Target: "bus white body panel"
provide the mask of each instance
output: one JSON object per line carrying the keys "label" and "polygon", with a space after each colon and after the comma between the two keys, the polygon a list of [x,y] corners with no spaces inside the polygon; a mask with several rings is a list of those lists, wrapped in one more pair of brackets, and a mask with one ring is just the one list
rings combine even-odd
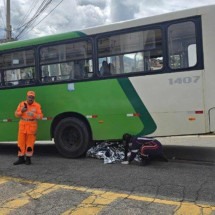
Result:
{"label": "bus white body panel", "polygon": [[129,78],[138,93],[144,104],[149,111],[155,121],[157,125],[157,130],[151,135],[156,136],[181,135],[195,133],[205,133],[207,129],[206,128],[206,124],[205,122],[207,113],[205,113],[204,108],[203,81],[203,71],[191,71],[187,72],[169,73],[157,75]]}
{"label": "bus white body panel", "polygon": [[[215,35],[215,13],[210,12],[212,13],[203,14],[202,17],[202,32],[204,56],[204,66],[205,70],[204,87],[204,94],[206,114],[208,115],[208,126],[209,132],[215,132],[215,39],[214,41]],[[211,7],[214,8],[214,6]]]}

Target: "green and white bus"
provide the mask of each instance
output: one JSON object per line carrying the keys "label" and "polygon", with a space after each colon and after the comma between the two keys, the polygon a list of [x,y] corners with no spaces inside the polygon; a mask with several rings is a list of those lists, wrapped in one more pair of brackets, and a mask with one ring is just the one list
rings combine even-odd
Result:
{"label": "green and white bus", "polygon": [[108,25],[73,32],[54,35],[23,41],[16,41],[0,45],[0,142],[17,141],[18,120],[14,116],[14,112],[19,102],[25,99],[27,90],[34,90],[36,94],[36,99],[42,106],[44,117],[39,123],[37,140],[49,140],[53,139],[59,152],[64,156],[73,158],[83,155],[89,147],[92,141],[113,140],[119,140],[126,131],[134,135],[163,136],[215,133],[215,45],[215,5],[202,7]]}

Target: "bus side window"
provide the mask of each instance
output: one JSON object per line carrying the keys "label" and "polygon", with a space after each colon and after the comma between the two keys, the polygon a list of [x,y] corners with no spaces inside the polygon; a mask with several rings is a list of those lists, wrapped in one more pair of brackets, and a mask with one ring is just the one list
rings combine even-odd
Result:
{"label": "bus side window", "polygon": [[81,79],[82,76],[81,71],[81,67],[77,61],[74,65],[75,72],[74,77],[76,79]]}
{"label": "bus side window", "polygon": [[[57,45],[53,45],[46,47],[42,47],[40,50],[40,63],[42,72],[41,73],[41,81],[44,82],[46,81],[47,77],[51,77],[55,76],[56,80],[51,79],[54,81],[79,80],[85,79],[93,76],[87,71],[85,66],[91,61],[90,67],[94,66],[93,65],[92,60],[92,42],[87,40],[82,41],[74,42]],[[48,75],[44,74],[44,69],[48,69]]]}
{"label": "bus side window", "polygon": [[77,60],[79,61],[74,61],[74,79],[78,79],[79,80],[84,79],[90,77],[88,76],[89,70],[89,66],[88,68],[85,64],[85,60]]}
{"label": "bus side window", "polygon": [[68,62],[66,63],[62,63],[60,64],[60,68],[59,77],[58,75],[57,80],[70,80],[72,79],[73,81],[74,77],[74,63],[72,62]]}
{"label": "bus side window", "polygon": [[110,74],[115,74],[116,72],[116,71],[115,67],[113,63],[109,63],[108,66],[109,66]]}
{"label": "bus side window", "polygon": [[197,59],[196,38],[196,34],[195,23],[191,21],[187,21],[187,22],[178,23],[170,25],[168,28],[168,51],[169,55],[168,58],[169,62],[169,67],[172,69],[180,69],[192,67],[196,65],[197,63]]}
{"label": "bus side window", "polygon": [[85,67],[84,65],[85,76],[86,78],[90,78],[94,76],[93,69],[93,61],[91,59],[87,59],[86,61],[85,59]]}
{"label": "bus side window", "polygon": [[24,68],[20,69],[20,73],[21,79],[19,79],[19,85],[26,85],[31,84],[35,82],[34,78],[35,74],[34,76],[35,71],[34,67],[26,67],[28,68]]}
{"label": "bus side window", "polygon": [[19,83],[19,81],[18,81],[20,78],[20,70],[18,69],[14,69],[16,70],[5,70],[4,73],[4,81],[6,86],[11,86],[18,85]]}
{"label": "bus side window", "polygon": [[99,72],[99,76],[104,77],[109,76],[113,74],[115,74],[115,68],[113,64],[114,63],[108,63],[109,60],[111,60],[111,58],[109,59],[108,57],[108,61],[106,60],[103,59],[105,58],[100,58],[99,61],[101,66],[100,67]]}
{"label": "bus side window", "polygon": [[103,76],[103,70],[101,67],[102,61],[106,61],[114,63],[116,72],[108,75],[117,74],[125,74],[135,72],[147,72],[151,71],[151,59],[155,56],[162,57],[162,32],[160,28],[156,28],[151,30],[143,30],[132,32],[117,34],[109,36],[105,36],[98,39],[98,52],[100,72]]}
{"label": "bus side window", "polygon": [[44,65],[46,66],[42,66],[41,70],[42,68],[42,74],[41,81],[44,82],[48,82],[52,81],[52,79],[49,74],[49,68],[48,67],[50,66]]}

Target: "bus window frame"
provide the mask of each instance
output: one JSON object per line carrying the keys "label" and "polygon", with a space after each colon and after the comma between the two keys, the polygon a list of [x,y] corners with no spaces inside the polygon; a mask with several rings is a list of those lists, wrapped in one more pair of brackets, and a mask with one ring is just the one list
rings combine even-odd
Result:
{"label": "bus window frame", "polygon": [[[55,62],[49,63],[41,63],[41,49],[46,47],[57,46],[75,43],[82,42],[89,42],[91,43],[92,51],[92,58],[78,59],[81,60],[92,60],[92,65],[94,64],[93,62],[95,61],[94,58],[94,44],[93,37],[91,36],[86,36],[84,37],[71,39],[54,42],[52,42],[45,44],[40,45],[37,47],[37,51],[38,55],[37,54],[38,60],[38,81],[40,85],[52,84],[65,83],[69,83],[85,81],[89,81],[93,79],[94,75],[94,70],[95,72],[94,66],[93,69],[92,76],[88,78],[78,79],[57,80],[56,81],[44,82],[41,80],[45,77],[42,76],[42,66],[49,65],[59,64],[64,63],[68,63],[72,62],[68,60]],[[50,77],[52,77],[51,75]]]}
{"label": "bus window frame", "polygon": [[[34,81],[31,85],[37,85],[54,84],[75,82],[90,81],[104,79],[119,78],[137,76],[154,75],[168,73],[180,72],[187,71],[200,70],[204,69],[203,49],[202,28],[202,24],[201,15],[196,15],[198,16],[193,16],[174,20],[157,23],[139,26],[131,27],[130,28],[111,31],[96,34],[88,35],[78,38],[69,39],[58,41],[50,42],[42,44],[36,45],[31,44],[31,45],[20,48],[16,48],[2,51],[1,55],[2,54],[17,52],[21,51],[34,50],[34,57],[35,65],[34,63],[35,73]],[[162,69],[151,71],[142,71],[119,74],[113,74],[110,76],[106,76],[102,77],[98,76],[99,66],[98,44],[98,40],[105,37],[140,31],[151,30],[155,29],[160,29],[162,36],[161,42],[162,42],[160,49],[162,51],[163,59],[163,65]],[[42,73],[41,69],[40,56],[40,49],[44,47],[73,43],[81,42],[83,41],[90,42],[92,46],[92,64],[93,68],[92,72],[92,76],[86,79],[62,80],[55,82],[45,83],[41,81]],[[169,25],[191,21],[195,23],[196,39],[197,64],[193,67],[172,69],[168,66],[168,44],[167,39],[168,37],[167,32]],[[0,86],[0,89],[9,88],[13,88],[29,86],[29,85],[16,85],[14,86]],[[23,66],[14,68],[13,69],[26,68]],[[4,69],[1,69],[2,74],[3,74]],[[1,76],[2,80],[5,77]],[[65,63],[68,61],[62,61]]]}
{"label": "bus window frame", "polygon": [[[201,16],[199,15],[196,16],[188,17],[182,19],[172,20],[174,21],[169,21],[164,24],[165,29],[165,40],[167,41],[165,45],[166,45],[166,53],[165,51],[166,56],[165,65],[166,63],[165,69],[165,73],[183,72],[186,71],[200,70],[204,69],[203,47],[202,32],[202,25]],[[193,22],[195,26],[196,45],[196,64],[193,66],[192,66],[185,68],[172,68],[169,66],[169,62],[168,55],[169,57],[168,42],[168,29],[171,25],[176,24],[182,23],[184,22]]]}
{"label": "bus window frame", "polygon": [[[146,25],[135,27],[124,29],[108,32],[98,34],[95,39],[96,47],[96,54],[97,62],[96,60],[97,66],[97,71],[96,73],[99,78],[99,79],[108,78],[106,77],[111,78],[121,77],[144,75],[153,74],[157,74],[158,72],[156,71],[160,71],[164,69],[163,68],[158,70],[149,70],[133,72],[116,74],[113,74],[109,76],[100,76],[99,73],[99,59],[102,58],[106,58],[114,56],[122,56],[122,58],[125,54],[134,53],[144,53],[150,51],[154,52],[152,51],[160,50],[163,54],[163,59],[164,57],[164,51],[163,53],[164,47],[164,39],[163,41],[164,36],[162,36],[164,34],[162,26],[157,23],[156,24],[148,25]],[[161,45],[159,48],[150,48],[138,50],[138,52],[125,52],[117,54],[103,56],[99,57],[99,47],[98,49],[99,40],[102,38],[121,35],[131,33],[147,31],[151,31],[149,30],[160,30],[161,33]]]}
{"label": "bus window frame", "polygon": [[[153,75],[178,72],[198,70],[202,70],[204,67],[203,51],[202,30],[202,26],[201,17],[202,16],[198,15],[197,16],[193,16],[174,20],[168,21],[152,24],[135,27],[124,29],[107,32],[98,34],[95,36],[96,50],[96,67],[97,71],[96,73],[99,79],[126,77],[138,76]],[[103,76],[98,76],[99,66],[99,62],[98,47],[99,39],[102,38],[115,35],[119,35],[124,33],[149,30],[153,30],[154,29],[161,29],[162,38],[161,43],[162,41],[161,49],[160,49],[163,53],[163,65],[162,69],[151,71],[152,70],[137,72],[133,72],[121,74],[116,74],[109,76],[101,77]],[[197,56],[196,57],[197,62],[196,65],[186,68],[181,68],[173,69],[168,66],[168,37],[167,32],[170,25],[184,22],[188,22],[189,20],[195,24],[196,47],[196,52]],[[102,58],[109,57],[111,56],[102,56]]]}
{"label": "bus window frame", "polygon": [[[29,66],[24,65],[15,67],[6,67],[2,69],[2,68],[0,69],[1,75],[0,89],[16,88],[25,87],[36,85],[37,81],[37,70],[36,49],[33,45],[25,47],[12,49],[4,51],[1,52],[1,55],[8,54],[10,54],[25,51],[33,51],[34,59],[34,64],[32,64]],[[26,68],[34,68],[34,75],[35,75],[33,79],[25,79],[13,80],[10,82],[19,82],[18,84],[12,85],[8,85],[5,83],[9,81],[5,81],[5,73],[6,71],[10,71],[20,69],[24,69]],[[19,84],[22,82],[24,83],[25,80],[27,84]]]}

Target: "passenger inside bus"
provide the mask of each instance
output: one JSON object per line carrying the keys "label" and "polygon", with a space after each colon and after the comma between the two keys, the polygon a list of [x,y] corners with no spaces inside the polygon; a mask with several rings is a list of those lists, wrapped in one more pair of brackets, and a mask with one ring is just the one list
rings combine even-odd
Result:
{"label": "passenger inside bus", "polygon": [[43,82],[51,82],[52,80],[52,79],[49,75],[49,71],[45,69],[44,71],[43,69],[43,80],[42,78]]}
{"label": "passenger inside bus", "polygon": [[106,76],[110,75],[110,71],[109,66],[107,62],[108,61],[104,61],[103,60],[102,65],[100,69],[100,75],[102,76]]}
{"label": "passenger inside bus", "polygon": [[114,63],[110,63],[108,64],[109,68],[109,73],[111,74],[115,74],[116,72],[115,68],[113,64]]}

